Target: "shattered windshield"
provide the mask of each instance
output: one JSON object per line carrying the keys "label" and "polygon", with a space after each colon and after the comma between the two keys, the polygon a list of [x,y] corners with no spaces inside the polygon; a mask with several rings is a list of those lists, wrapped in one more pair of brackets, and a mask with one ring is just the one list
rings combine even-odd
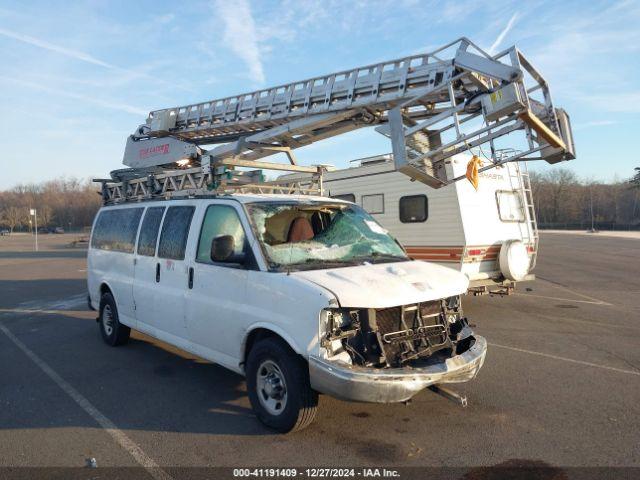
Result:
{"label": "shattered windshield", "polygon": [[257,203],[247,205],[251,220],[262,248],[271,268],[280,269],[311,269],[355,265],[366,261],[372,263],[409,260],[402,248],[371,216],[358,206],[352,204],[326,203]]}

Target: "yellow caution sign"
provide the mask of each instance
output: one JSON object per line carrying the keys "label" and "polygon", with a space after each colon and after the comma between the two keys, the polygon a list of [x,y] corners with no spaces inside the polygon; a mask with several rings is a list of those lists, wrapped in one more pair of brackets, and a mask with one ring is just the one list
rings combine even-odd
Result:
{"label": "yellow caution sign", "polygon": [[477,155],[473,155],[472,159],[467,163],[466,177],[476,190],[477,192],[478,186],[478,182],[479,178],[478,171],[478,167],[482,165],[482,161]]}

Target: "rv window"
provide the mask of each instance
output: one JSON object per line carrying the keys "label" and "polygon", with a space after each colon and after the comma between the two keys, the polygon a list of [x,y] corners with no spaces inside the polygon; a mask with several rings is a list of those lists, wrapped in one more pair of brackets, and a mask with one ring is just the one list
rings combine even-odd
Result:
{"label": "rv window", "polygon": [[496,197],[499,216],[500,220],[507,222],[525,222],[525,217],[522,199],[519,193],[514,191],[496,191]]}
{"label": "rv window", "polygon": [[162,227],[162,231],[158,251],[158,256],[162,258],[178,260],[183,260],[184,258],[190,224],[194,211],[194,207],[190,206],[176,206],[168,208]]}
{"label": "rv window", "polygon": [[354,203],[355,203],[355,195],[351,193],[347,194],[343,194],[333,195],[329,198],[332,198],[347,201]]}
{"label": "rv window", "polygon": [[139,235],[137,251],[139,255],[150,256],[154,256],[156,251],[156,246],[159,228],[161,223],[165,208],[166,207],[151,207],[147,209],[144,217]]}
{"label": "rv window", "polygon": [[211,205],[207,209],[200,233],[196,261],[204,263],[213,263],[211,259],[211,243],[214,238],[224,235],[230,235],[234,237],[234,254],[238,254],[242,253],[245,243],[245,234],[239,217],[235,209],[229,206],[221,205]]}
{"label": "rv window", "polygon": [[384,213],[384,194],[376,194],[372,195],[362,195],[362,206],[368,213],[373,214],[380,214]]}
{"label": "rv window", "polygon": [[91,246],[98,249],[128,253],[133,253],[139,223],[143,209],[141,208],[127,208],[125,209],[119,209],[105,210],[100,213],[96,222],[92,238]]}
{"label": "rv window", "polygon": [[428,200],[426,195],[413,195],[411,196],[405,196],[400,198],[399,203],[399,215],[401,223],[414,223],[427,221],[428,215]]}

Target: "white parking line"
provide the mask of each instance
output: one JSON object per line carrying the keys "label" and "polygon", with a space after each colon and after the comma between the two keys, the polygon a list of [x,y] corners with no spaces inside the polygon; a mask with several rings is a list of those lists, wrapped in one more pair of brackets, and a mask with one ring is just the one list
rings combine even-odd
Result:
{"label": "white parking line", "polygon": [[607,306],[611,306],[612,304],[599,300],[595,301],[581,300],[562,298],[549,296],[539,295],[529,293],[515,292],[515,294],[520,296],[527,297],[533,297],[550,299],[559,301],[572,302],[583,303],[597,305]]}
{"label": "white parking line", "polygon": [[567,358],[545,353],[528,350],[492,343],[488,343],[488,345],[513,351],[535,355],[582,365],[604,369],[626,374],[640,376],[640,371],[628,370],[593,363],[584,361]]}
{"label": "white parking line", "polygon": [[141,448],[122,431],[118,429],[114,423],[103,414],[70,384],[66,381],[46,363],[41,359],[23,343],[8,330],[4,325],[0,324],[0,330],[21,350],[48,376],[88,414],[124,449],[135,459],[135,461],[147,470],[151,476],[157,480],[172,480],[171,476],[159,467],[157,463],[143,452]]}
{"label": "white parking line", "polygon": [[[558,283],[548,279],[538,276],[538,279],[551,284],[554,287],[558,289],[564,290],[575,295],[586,299],[599,304],[610,306],[612,306],[612,304],[591,296],[581,293],[575,291]],[[577,299],[572,301],[578,301]]]}
{"label": "white parking line", "polygon": [[38,310],[71,310],[78,306],[83,306],[87,305],[87,297],[86,293],[81,293],[62,299],[48,300],[44,301],[40,300],[34,300],[20,303],[17,309]]}

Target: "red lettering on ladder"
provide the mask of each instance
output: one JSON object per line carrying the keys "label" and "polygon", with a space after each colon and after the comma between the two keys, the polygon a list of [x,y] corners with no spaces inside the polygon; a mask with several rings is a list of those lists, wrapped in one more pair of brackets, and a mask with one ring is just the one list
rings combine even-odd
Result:
{"label": "red lettering on ladder", "polygon": [[151,157],[159,155],[164,155],[169,153],[169,144],[165,144],[146,148],[139,150],[139,158],[142,159]]}

